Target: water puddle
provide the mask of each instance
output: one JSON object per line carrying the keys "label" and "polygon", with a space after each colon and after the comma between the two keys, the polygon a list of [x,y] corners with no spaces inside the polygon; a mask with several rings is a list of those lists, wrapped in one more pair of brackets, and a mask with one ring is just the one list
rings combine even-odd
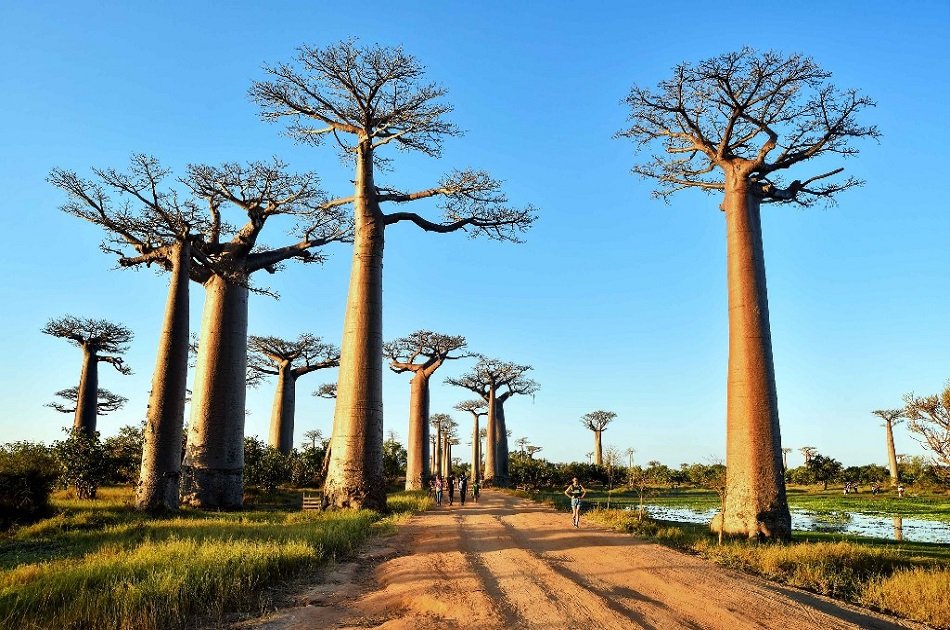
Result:
{"label": "water puddle", "polygon": [[[814,512],[802,509],[792,509],[791,513],[793,530],[837,533],[915,542],[939,543],[950,544],[950,523],[884,514],[875,514],[844,512]],[[700,510],[690,508],[654,505],[644,505],[651,517],[662,520],[691,523],[709,523],[719,508]],[[628,506],[626,510],[636,510],[636,506]]]}

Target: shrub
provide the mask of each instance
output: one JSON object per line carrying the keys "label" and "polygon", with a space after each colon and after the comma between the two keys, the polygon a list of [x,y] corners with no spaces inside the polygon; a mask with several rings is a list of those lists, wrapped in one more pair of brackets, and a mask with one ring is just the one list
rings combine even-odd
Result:
{"label": "shrub", "polygon": [[27,442],[17,442],[0,446],[0,527],[6,528],[15,522],[20,523],[31,522],[47,515],[49,511],[49,498],[60,471],[58,463],[46,445]]}
{"label": "shrub", "polygon": [[109,474],[109,461],[104,447],[100,440],[98,431],[91,435],[79,430],[67,430],[68,436],[66,440],[55,442],[52,448],[62,468],[60,482],[65,487],[74,487],[78,499],[95,499],[99,486],[106,482]]}

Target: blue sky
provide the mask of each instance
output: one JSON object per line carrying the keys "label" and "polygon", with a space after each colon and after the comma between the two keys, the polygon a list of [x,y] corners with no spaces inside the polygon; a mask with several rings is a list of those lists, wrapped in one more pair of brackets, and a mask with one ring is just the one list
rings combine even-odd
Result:
{"label": "blue sky", "polygon": [[[860,88],[879,103],[864,116],[885,134],[843,165],[867,185],[844,194],[833,208],[766,207],[763,226],[783,443],[793,448],[808,444],[849,464],[885,461],[883,432],[869,411],[898,405],[905,392],[933,393],[949,378],[950,225],[939,189],[950,133],[946,69],[950,63],[950,2],[729,3],[727,11],[708,3],[507,3],[366,2],[358,12],[343,2],[119,3],[0,3],[1,187],[5,192],[0,247],[3,259],[1,328],[6,352],[0,364],[0,441],[58,439],[69,418],[43,406],[56,390],[77,384],[80,352],[39,332],[49,318],[69,313],[123,322],[137,333],[128,358],[136,374],[125,378],[103,365],[100,385],[130,398],[127,408],[99,420],[104,435],[143,418],[165,294],[165,277],[121,270],[97,248],[100,231],[58,211],[64,196],[44,181],[51,168],[123,167],[132,152],[152,153],[179,174],[189,162],[216,163],[282,157],[296,170],[316,170],[330,193],[347,194],[351,177],[332,149],[297,146],[274,125],[262,123],[246,91],[265,63],[287,61],[299,44],[321,45],[356,36],[365,44],[403,45],[427,66],[429,77],[447,87],[463,137],[448,141],[441,160],[396,153],[394,171],[379,180],[409,189],[424,188],[452,168],[485,168],[504,181],[512,202],[539,206],[542,218],[522,246],[426,234],[402,223],[387,231],[384,328],[388,339],[422,328],[466,336],[472,350],[533,366],[542,390],[534,397],[509,401],[506,414],[515,438],[525,436],[552,460],[583,460],[593,441],[578,419],[593,409],[614,410],[619,417],[605,434],[605,444],[637,449],[637,461],[657,459],[670,465],[722,457],[724,451],[725,373],[727,347],[724,226],[718,198],[686,191],[667,204],[650,198],[651,184],[628,173],[634,159],[632,144],[611,137],[626,124],[623,98],[633,84],[655,85],[680,61],[694,61],[746,46],[809,54],[832,73],[837,86]],[[294,337],[305,330],[339,343],[349,261],[348,248],[338,245],[323,268],[297,266],[262,280],[282,294],[281,301],[252,296],[249,332]],[[332,403],[308,395],[333,372],[300,380],[296,433],[316,427],[329,433]],[[386,429],[405,437],[409,387],[407,375],[385,375]],[[247,433],[266,436],[272,383],[250,392]],[[432,412],[449,411],[466,393],[440,384],[432,389]],[[922,452],[902,428],[897,435],[898,452]],[[202,290],[193,284],[193,328],[200,318]],[[460,360],[444,367],[436,381],[470,367]],[[277,224],[263,240],[277,245],[286,237]]]}

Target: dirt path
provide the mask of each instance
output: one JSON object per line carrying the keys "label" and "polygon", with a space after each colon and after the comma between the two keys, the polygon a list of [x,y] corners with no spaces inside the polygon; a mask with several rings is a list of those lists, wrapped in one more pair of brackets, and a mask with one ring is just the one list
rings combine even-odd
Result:
{"label": "dirt path", "polygon": [[666,630],[680,628],[851,629],[922,628],[824,598],[718,567],[712,563],[583,522],[580,529],[569,528],[571,516],[497,492],[485,492],[480,503],[433,510],[413,518],[397,535],[368,549],[361,559],[343,566],[325,581],[299,596],[300,605],[239,627],[263,630],[295,630],[308,628],[405,628],[415,630],[455,628],[638,628]]}

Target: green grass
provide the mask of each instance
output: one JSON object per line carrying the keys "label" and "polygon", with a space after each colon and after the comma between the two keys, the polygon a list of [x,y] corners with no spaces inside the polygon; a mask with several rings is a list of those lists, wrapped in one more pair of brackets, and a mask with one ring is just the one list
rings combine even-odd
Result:
{"label": "green grass", "polygon": [[51,518],[10,532],[0,540],[0,627],[33,628],[134,628],[138,630],[182,627],[197,615],[213,623],[235,610],[253,611],[260,608],[265,588],[309,570],[328,560],[349,554],[369,536],[389,529],[408,514],[426,509],[430,501],[421,493],[400,493],[389,496],[389,516],[367,511],[300,512],[297,492],[255,498],[251,511],[214,513],[186,510],[174,517],[154,518],[138,513],[130,507],[131,492],[106,488],[95,501],[82,501],[62,496],[53,498],[59,513]]}

